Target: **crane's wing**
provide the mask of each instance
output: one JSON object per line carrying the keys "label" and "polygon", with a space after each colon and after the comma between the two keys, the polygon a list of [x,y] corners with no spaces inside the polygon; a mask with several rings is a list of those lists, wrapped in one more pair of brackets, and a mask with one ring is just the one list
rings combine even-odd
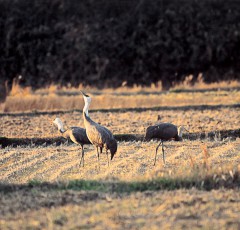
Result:
{"label": "crane's wing", "polygon": [[96,124],[91,126],[90,126],[87,131],[87,135],[92,144],[102,147],[110,141],[115,139],[114,138],[111,132],[106,128],[98,124]]}
{"label": "crane's wing", "polygon": [[161,123],[153,126],[149,126],[146,131],[146,135],[145,138],[148,139],[155,138],[166,139],[166,140],[174,137],[177,133],[177,127],[174,125],[170,123]]}
{"label": "crane's wing", "polygon": [[160,135],[160,137],[167,140],[167,139],[171,139],[172,138],[176,135],[177,135],[177,127],[174,125],[170,123],[162,123],[158,125],[157,124],[157,129]]}
{"label": "crane's wing", "polygon": [[88,138],[86,133],[86,129],[79,127],[71,127],[70,130],[71,128],[71,132],[70,137],[72,141],[79,144],[80,143],[85,144],[89,144],[91,143]]}

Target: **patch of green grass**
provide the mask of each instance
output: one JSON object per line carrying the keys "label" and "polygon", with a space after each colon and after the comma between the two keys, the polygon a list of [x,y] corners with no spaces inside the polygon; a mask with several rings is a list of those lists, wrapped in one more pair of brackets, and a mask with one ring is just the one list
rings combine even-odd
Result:
{"label": "patch of green grass", "polygon": [[84,180],[74,180],[67,182],[60,182],[57,187],[59,189],[82,190],[85,191],[110,192],[123,193],[142,192],[147,191],[170,190],[180,189],[184,188],[188,189],[194,187],[198,189],[207,190],[216,189],[224,187],[229,188],[240,188],[240,179],[239,174],[240,173],[236,172],[233,177],[227,174],[222,177],[222,175],[216,176],[206,176],[203,178],[196,176],[191,177],[187,178],[158,178],[146,181],[134,181],[130,182],[116,181],[106,181]]}
{"label": "patch of green grass", "polygon": [[167,178],[163,177],[145,181],[134,181],[130,182],[118,181],[107,181],[85,180],[80,180],[62,181],[55,183],[43,182],[36,180],[32,180],[27,184],[22,185],[6,184],[0,184],[0,191],[4,192],[8,192],[15,191],[20,189],[24,189],[45,190],[66,190],[85,191],[125,193],[141,192],[148,191],[168,190],[197,188],[203,190],[207,190],[223,188],[240,188],[240,175],[238,171],[233,174],[226,173],[222,175],[206,175],[202,177],[198,175],[187,178]]}
{"label": "patch of green grass", "polygon": [[92,180],[73,180],[68,182],[67,185],[62,186],[60,185],[61,188],[76,190],[93,191],[106,191],[106,184],[103,183],[105,182],[101,182]]}
{"label": "patch of green grass", "polygon": [[28,183],[29,186],[34,187],[39,186],[43,183],[41,181],[34,179],[32,181],[31,179]]}

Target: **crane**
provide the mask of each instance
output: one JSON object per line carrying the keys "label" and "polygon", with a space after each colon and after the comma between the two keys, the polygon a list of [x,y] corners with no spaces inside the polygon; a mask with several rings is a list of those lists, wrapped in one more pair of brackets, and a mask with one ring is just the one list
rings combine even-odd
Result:
{"label": "crane", "polygon": [[111,156],[111,160],[112,160],[117,151],[117,142],[114,137],[112,133],[105,127],[93,121],[90,117],[88,111],[91,101],[91,97],[81,91],[85,104],[83,109],[83,113],[84,125],[85,126],[87,135],[91,143],[96,147],[97,151],[97,154],[99,166],[100,169],[99,156],[99,149],[97,148],[100,148],[100,152],[101,154],[104,148],[106,151],[107,158],[108,162],[108,166],[109,166],[108,149],[110,152]]}
{"label": "crane", "polygon": [[86,144],[91,144],[91,143],[88,138],[86,134],[86,129],[79,127],[71,127],[65,130],[63,127],[63,123],[60,118],[57,117],[53,122],[58,127],[58,131],[62,134],[63,137],[67,139],[70,138],[72,142],[73,142],[81,146],[82,152],[80,163],[80,167],[82,162],[83,162],[83,168],[84,166],[84,147],[82,147]]}
{"label": "crane", "polygon": [[145,140],[149,140],[153,138],[157,138],[160,139],[160,142],[156,148],[156,150],[154,164],[155,166],[156,162],[157,152],[160,146],[161,145],[162,145],[163,161],[165,165],[164,147],[163,142],[169,140],[173,139],[176,141],[181,141],[182,139],[182,134],[184,130],[188,131],[182,126],[181,125],[178,129],[176,125],[169,123],[161,123],[153,126],[150,126],[146,129]]}

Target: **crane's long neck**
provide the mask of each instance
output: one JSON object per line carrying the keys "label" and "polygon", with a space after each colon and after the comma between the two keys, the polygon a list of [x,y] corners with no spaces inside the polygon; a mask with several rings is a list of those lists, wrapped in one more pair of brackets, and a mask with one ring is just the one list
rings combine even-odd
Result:
{"label": "crane's long neck", "polygon": [[89,122],[91,120],[89,116],[89,113],[88,112],[91,101],[91,98],[88,96],[84,96],[83,99],[84,97],[85,106],[84,104],[83,113],[84,123],[86,127],[87,121]]}
{"label": "crane's long neck", "polygon": [[91,102],[91,98],[89,97],[84,97],[84,100],[85,104],[83,109],[83,113],[84,125],[87,130],[89,126],[94,125],[95,125],[95,122],[91,120],[91,119],[88,112],[89,107]]}
{"label": "crane's long neck", "polygon": [[90,117],[89,116],[88,110],[90,105],[90,100],[89,102],[86,98],[85,101],[84,99],[85,103],[83,110],[83,115],[85,112],[86,116]]}
{"label": "crane's long neck", "polygon": [[83,115],[84,125],[87,130],[88,126],[88,124],[89,126],[91,122],[92,124],[92,121],[90,117],[86,114],[87,113],[83,111]]}

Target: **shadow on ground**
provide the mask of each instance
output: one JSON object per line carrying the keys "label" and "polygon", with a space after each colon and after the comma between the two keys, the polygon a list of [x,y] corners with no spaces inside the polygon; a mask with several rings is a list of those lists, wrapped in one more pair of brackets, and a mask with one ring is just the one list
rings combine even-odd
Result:
{"label": "shadow on ground", "polygon": [[[40,146],[45,147],[51,145],[60,146],[58,145],[65,144],[72,144],[72,142],[68,141],[62,137],[50,138],[14,138],[0,137],[0,145],[4,148],[10,146],[10,147],[25,146],[31,146],[29,147]],[[240,138],[240,129],[237,129],[233,130],[224,130],[208,132],[189,133],[183,134],[183,139],[192,141],[195,140],[205,140],[203,139],[212,140],[222,140],[227,138],[230,140],[235,140],[236,138]],[[115,135],[114,135],[116,140],[120,142],[124,141],[128,142],[129,141],[145,141],[144,139],[144,135],[138,134],[117,134]]]}

